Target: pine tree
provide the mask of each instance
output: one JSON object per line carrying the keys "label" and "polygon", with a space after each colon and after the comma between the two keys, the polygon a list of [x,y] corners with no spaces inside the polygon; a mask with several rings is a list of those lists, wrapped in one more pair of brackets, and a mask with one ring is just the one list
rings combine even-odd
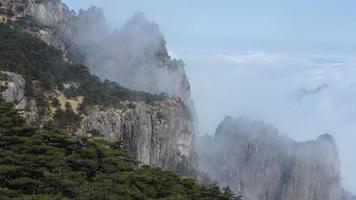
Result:
{"label": "pine tree", "polygon": [[0,199],[37,200],[115,200],[119,199],[136,200],[154,199],[177,200],[197,200],[201,199],[208,200],[237,200],[230,189],[226,188],[223,192],[215,185],[205,187],[200,185],[194,180],[181,177],[173,173],[147,166],[138,167],[137,163],[123,150],[121,142],[112,143],[87,137],[75,137],[60,129],[47,125],[42,128],[27,125],[25,121],[11,105],[0,101]]}

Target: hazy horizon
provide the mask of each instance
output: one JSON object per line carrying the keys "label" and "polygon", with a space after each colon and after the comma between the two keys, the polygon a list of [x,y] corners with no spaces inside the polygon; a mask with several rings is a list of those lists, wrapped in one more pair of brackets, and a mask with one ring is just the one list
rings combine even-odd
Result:
{"label": "hazy horizon", "polygon": [[201,134],[214,134],[216,126],[225,116],[230,115],[235,117],[246,116],[269,123],[279,129],[281,134],[285,134],[295,140],[302,141],[314,139],[321,134],[328,133],[334,136],[339,147],[342,164],[343,187],[356,194],[356,162],[353,158],[353,141],[356,137],[356,81],[352,75],[356,75],[356,49],[352,48],[356,45],[356,39],[353,35],[356,31],[356,2],[351,0],[337,1],[297,1],[248,2],[240,1],[208,2],[200,0],[196,1],[168,1],[158,0],[153,2],[101,0],[64,0],[71,9],[87,8],[91,5],[96,5],[104,9],[110,28],[120,27],[137,11],[145,12],[149,20],[158,23],[167,41],[172,57],[181,58],[186,62],[186,70],[192,86],[192,95],[197,109]]}

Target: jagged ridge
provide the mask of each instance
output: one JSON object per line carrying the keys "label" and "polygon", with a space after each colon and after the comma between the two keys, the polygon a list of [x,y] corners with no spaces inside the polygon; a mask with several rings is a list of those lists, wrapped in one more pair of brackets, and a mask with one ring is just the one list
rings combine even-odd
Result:
{"label": "jagged ridge", "polygon": [[304,142],[296,142],[278,134],[277,129],[262,122],[253,121],[247,118],[242,118],[236,119],[228,117],[218,127],[214,138],[206,136],[198,147],[199,162],[201,169],[215,179],[223,186],[229,186],[236,192],[243,195],[246,199],[253,200],[313,200],[317,199],[330,200],[354,200],[355,198],[349,193],[344,191],[341,186],[340,179],[340,165],[337,148],[332,136],[326,134],[321,136],[315,140]]}
{"label": "jagged ridge", "polygon": [[[184,96],[177,93],[174,98],[127,90],[113,82],[107,81],[102,82],[94,76],[89,74],[88,69],[84,66],[70,63],[80,61],[80,55],[86,55],[81,42],[79,24],[83,25],[84,18],[97,15],[100,9],[93,8],[88,11],[82,11],[78,16],[59,1],[11,0],[1,0],[1,7],[6,10],[6,24],[16,29],[7,39],[25,39],[25,49],[11,45],[3,46],[4,59],[0,67],[4,76],[3,98],[8,99],[15,99],[7,92],[12,91],[23,94],[26,103],[24,115],[31,122],[43,123],[53,120],[57,120],[59,124],[75,131],[81,135],[85,134],[102,136],[110,140],[124,139],[130,152],[142,162],[173,170],[182,162],[188,162],[191,168],[195,166],[194,139],[194,130],[192,118],[186,108],[185,103],[190,107],[190,90],[184,91]],[[23,33],[19,34],[18,30],[23,30],[40,39],[59,50],[51,49]],[[15,72],[14,76],[24,78],[26,83],[16,84],[20,86],[11,89],[8,86],[19,82],[5,74]],[[183,70],[178,73],[189,86]],[[13,56],[11,51],[22,51],[20,56]],[[73,119],[74,124],[66,122],[66,118]],[[23,59],[29,59],[30,63],[22,63]],[[38,64],[37,59],[48,59]],[[162,52],[170,59],[164,47]],[[88,25],[82,29],[93,27]],[[37,44],[37,46],[30,45],[30,43]],[[155,91],[161,91],[157,87]]]}

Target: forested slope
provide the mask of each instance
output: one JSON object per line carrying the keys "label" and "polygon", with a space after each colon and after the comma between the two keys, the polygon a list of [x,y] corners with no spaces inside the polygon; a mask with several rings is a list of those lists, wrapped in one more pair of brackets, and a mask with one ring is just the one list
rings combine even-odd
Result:
{"label": "forested slope", "polygon": [[200,186],[195,180],[181,177],[170,172],[163,171],[160,169],[147,166],[139,166],[121,147],[121,142],[112,143],[85,137],[75,137],[65,131],[47,125],[40,129],[35,126],[27,125],[25,121],[11,105],[0,101],[0,199],[44,199],[48,200],[57,199],[99,200],[135,199],[139,200],[150,199],[185,199],[228,200],[236,199],[228,188],[221,192],[217,186]]}

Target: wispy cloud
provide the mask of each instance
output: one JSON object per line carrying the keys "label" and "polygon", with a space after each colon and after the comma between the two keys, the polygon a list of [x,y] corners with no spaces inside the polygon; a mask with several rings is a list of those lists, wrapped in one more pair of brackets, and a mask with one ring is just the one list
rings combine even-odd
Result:
{"label": "wispy cloud", "polygon": [[[263,120],[277,127],[281,133],[286,134],[292,138],[298,140],[314,139],[321,134],[328,133],[334,135],[339,146],[345,187],[356,194],[356,163],[352,151],[356,138],[356,57],[349,56],[319,55],[297,55],[283,54],[249,53],[228,54],[220,53],[173,53],[174,56],[182,58],[186,61],[188,75],[192,83],[193,97],[195,101],[200,122],[201,134],[213,134],[218,123],[227,115],[236,116],[246,115],[252,118]],[[322,85],[329,86],[312,95],[308,95],[302,98],[298,98],[298,90],[303,89],[311,91]]]}

